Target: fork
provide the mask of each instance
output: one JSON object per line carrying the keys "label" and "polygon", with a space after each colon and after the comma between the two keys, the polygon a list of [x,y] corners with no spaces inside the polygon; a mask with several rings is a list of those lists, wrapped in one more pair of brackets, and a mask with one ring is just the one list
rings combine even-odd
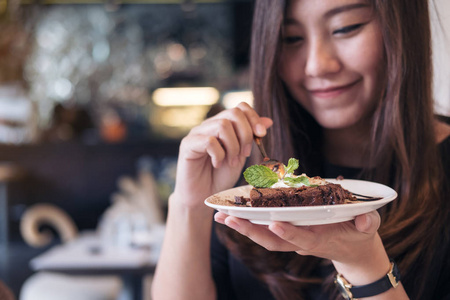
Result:
{"label": "fork", "polygon": [[357,200],[362,201],[374,201],[378,200],[383,199],[383,197],[379,197],[369,196],[364,195],[351,192],[353,196],[354,195],[355,196]]}

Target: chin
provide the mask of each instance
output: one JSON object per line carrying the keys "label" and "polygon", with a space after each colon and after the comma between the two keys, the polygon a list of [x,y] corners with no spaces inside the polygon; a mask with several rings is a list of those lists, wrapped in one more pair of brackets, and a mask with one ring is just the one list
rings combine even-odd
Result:
{"label": "chin", "polygon": [[319,125],[325,129],[336,130],[344,129],[352,127],[358,124],[360,124],[361,120],[362,119],[356,118],[355,119],[355,115],[339,114],[329,114],[331,115],[321,116],[315,116],[315,118]]}

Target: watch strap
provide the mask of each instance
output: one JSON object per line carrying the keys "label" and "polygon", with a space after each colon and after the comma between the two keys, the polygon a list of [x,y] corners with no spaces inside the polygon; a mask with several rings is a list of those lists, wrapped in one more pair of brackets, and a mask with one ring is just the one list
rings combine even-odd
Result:
{"label": "watch strap", "polygon": [[351,292],[354,298],[361,298],[368,297],[380,294],[388,290],[393,287],[395,288],[398,284],[401,279],[399,271],[397,266],[395,262],[391,260],[391,267],[389,271],[385,276],[378,280],[372,283],[366,285],[358,286],[353,286],[349,289]]}

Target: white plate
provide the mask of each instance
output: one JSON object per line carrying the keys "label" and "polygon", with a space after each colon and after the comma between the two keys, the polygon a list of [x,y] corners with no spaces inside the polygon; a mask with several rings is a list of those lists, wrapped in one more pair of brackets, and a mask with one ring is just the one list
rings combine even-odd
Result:
{"label": "white plate", "polygon": [[248,197],[252,188],[250,185],[233,188],[216,194],[209,197],[205,200],[205,204],[219,211],[229,215],[249,220],[253,223],[267,225],[274,221],[280,221],[289,222],[295,225],[314,225],[336,223],[352,220],[357,216],[377,209],[392,201],[397,197],[397,193],[390,187],[378,183],[359,180],[347,180],[325,179],[329,182],[340,184],[344,188],[351,192],[376,197],[383,197],[379,200],[362,202],[347,204],[312,206],[284,207],[257,207],[235,206],[220,205],[209,203],[210,199],[228,200],[234,203],[234,196],[241,196]]}

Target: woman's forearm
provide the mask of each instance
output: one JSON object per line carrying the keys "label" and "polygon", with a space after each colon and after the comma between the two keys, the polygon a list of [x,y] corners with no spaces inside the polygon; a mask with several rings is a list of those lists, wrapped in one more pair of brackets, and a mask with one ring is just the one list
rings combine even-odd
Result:
{"label": "woman's forearm", "polygon": [[247,103],[242,103],[233,109],[226,110],[204,121],[198,126],[193,128],[181,142],[177,166],[176,184],[172,195],[169,200],[169,213],[165,237],[152,288],[153,299],[158,300],[168,299],[181,300],[185,299],[202,300],[216,299],[216,288],[212,277],[210,249],[213,210],[204,204],[204,199],[211,195],[230,188],[235,185],[242,173],[242,169],[251,151],[254,135],[265,136],[266,130],[273,124],[271,119],[260,117]]}
{"label": "woman's forearm", "polygon": [[212,278],[210,256],[210,244],[212,216],[213,211],[205,206],[198,209],[189,209],[181,206],[174,198],[177,195],[172,195],[169,201],[169,212],[165,237],[161,253],[152,286],[152,296],[154,300],[172,299],[183,300],[193,299],[197,300],[208,299],[215,299],[215,286]]}

